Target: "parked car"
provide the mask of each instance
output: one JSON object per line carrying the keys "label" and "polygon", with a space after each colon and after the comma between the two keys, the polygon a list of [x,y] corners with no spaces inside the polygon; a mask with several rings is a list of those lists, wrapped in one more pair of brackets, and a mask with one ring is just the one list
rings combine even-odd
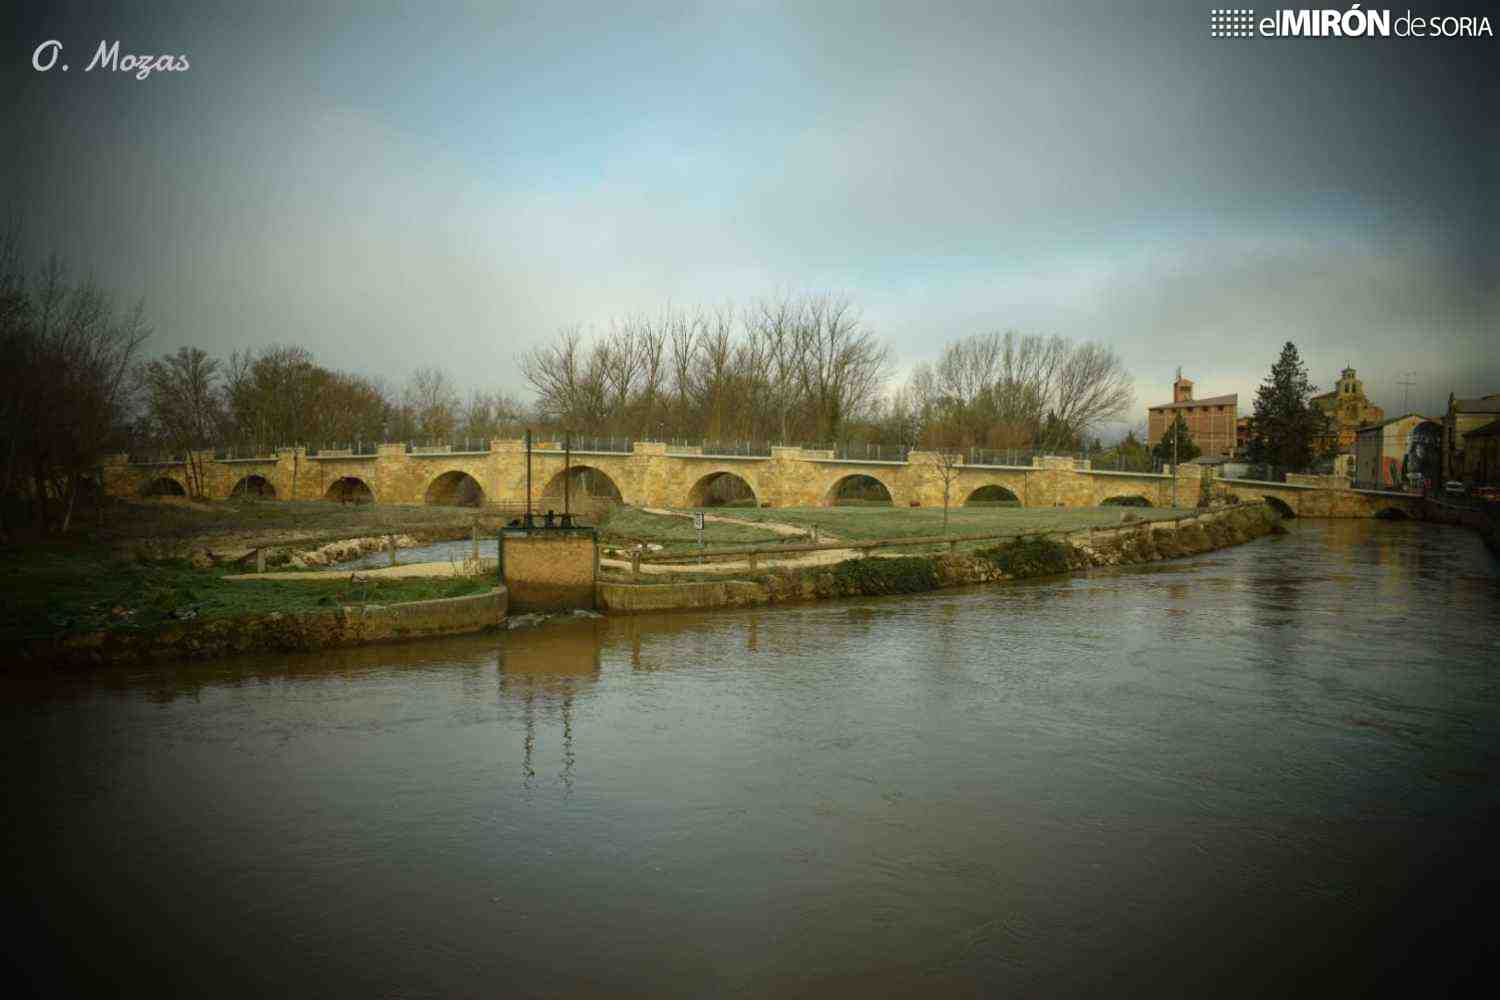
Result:
{"label": "parked car", "polygon": [[1463,483],[1459,481],[1449,481],[1444,484],[1444,492],[1453,496],[1462,496],[1465,492],[1465,488]]}

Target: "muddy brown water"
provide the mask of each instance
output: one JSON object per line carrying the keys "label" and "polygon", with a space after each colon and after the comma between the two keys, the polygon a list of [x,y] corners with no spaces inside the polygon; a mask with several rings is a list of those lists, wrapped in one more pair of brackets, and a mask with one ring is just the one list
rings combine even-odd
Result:
{"label": "muddy brown water", "polygon": [[1494,950],[1465,933],[1488,920],[1500,738],[1500,571],[1472,532],[1406,523],[1301,521],[1286,535],[1170,564],[918,596],[595,621],[392,647],[0,680],[7,796],[4,832],[10,986],[41,994],[420,996],[768,996],[1345,994],[1378,988],[1407,965],[1435,996]]}

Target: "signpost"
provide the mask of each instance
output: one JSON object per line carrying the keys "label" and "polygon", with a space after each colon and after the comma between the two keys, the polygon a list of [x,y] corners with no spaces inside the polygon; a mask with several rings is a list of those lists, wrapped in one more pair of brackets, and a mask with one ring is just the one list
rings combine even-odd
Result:
{"label": "signpost", "polygon": [[704,545],[704,540],[703,535],[704,529],[705,517],[703,513],[693,513],[693,522],[698,534],[698,543],[701,549]]}

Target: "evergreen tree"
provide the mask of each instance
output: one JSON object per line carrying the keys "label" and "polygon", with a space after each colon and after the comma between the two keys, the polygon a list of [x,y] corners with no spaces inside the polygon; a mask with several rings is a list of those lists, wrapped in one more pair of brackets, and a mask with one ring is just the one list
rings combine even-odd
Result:
{"label": "evergreen tree", "polygon": [[1309,383],[1307,371],[1294,344],[1288,341],[1265,381],[1257,391],[1249,454],[1251,463],[1271,466],[1284,471],[1307,469],[1319,455],[1319,442],[1333,433],[1326,414],[1308,402],[1318,389]]}
{"label": "evergreen tree", "polygon": [[1174,463],[1174,438],[1176,442],[1175,461],[1179,463],[1191,461],[1201,455],[1201,449],[1194,443],[1182,414],[1179,411],[1174,422],[1163,435],[1159,443],[1152,449],[1152,453],[1159,461],[1169,464]]}

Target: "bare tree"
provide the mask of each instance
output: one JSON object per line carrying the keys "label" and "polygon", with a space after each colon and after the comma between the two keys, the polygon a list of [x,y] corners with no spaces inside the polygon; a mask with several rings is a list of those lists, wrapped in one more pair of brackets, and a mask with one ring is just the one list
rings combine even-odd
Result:
{"label": "bare tree", "polygon": [[1062,338],[1010,333],[972,337],[947,344],[936,367],[918,366],[908,383],[908,389],[918,402],[924,426],[941,426],[945,433],[961,431],[962,443],[970,446],[1064,448],[1085,437],[1101,423],[1126,411],[1133,397],[1128,375],[1116,353],[1098,343],[1074,344]]}
{"label": "bare tree", "polygon": [[[141,305],[119,317],[108,295],[91,281],[71,283],[60,259],[54,256],[42,266],[34,283],[27,281],[21,257],[19,228],[0,236],[0,460],[0,500],[23,500],[32,503],[32,520],[46,530],[68,528],[80,489],[92,478],[106,449],[122,444],[131,402],[129,373],[136,353],[149,335]],[[57,500],[63,504],[60,519],[51,514]],[[8,538],[9,524],[4,522],[0,529]]]}
{"label": "bare tree", "polygon": [[404,401],[412,410],[419,434],[429,441],[438,442],[451,438],[457,428],[461,403],[451,379],[445,372],[432,366],[416,369],[410,376],[404,394]]}
{"label": "bare tree", "polygon": [[161,441],[180,455],[187,471],[189,493],[195,497],[206,494],[204,450],[214,444],[224,426],[224,413],[219,362],[198,348],[184,346],[175,353],[147,363],[139,371],[146,398],[149,418]]}
{"label": "bare tree", "polygon": [[918,460],[927,476],[938,481],[942,487],[943,505],[943,531],[945,535],[948,530],[952,489],[963,469],[963,457],[960,451],[953,448],[940,447],[934,450],[917,453]]}
{"label": "bare tree", "polygon": [[802,341],[804,353],[801,383],[813,409],[814,432],[820,440],[837,440],[846,421],[874,407],[888,374],[889,351],[870,331],[862,329],[860,318],[848,299],[825,295],[806,298],[798,312],[797,334]]}
{"label": "bare tree", "polygon": [[1122,361],[1113,350],[1100,343],[1086,342],[1070,348],[1056,371],[1052,403],[1059,422],[1076,439],[1082,439],[1104,421],[1123,414],[1134,400],[1133,389]]}

